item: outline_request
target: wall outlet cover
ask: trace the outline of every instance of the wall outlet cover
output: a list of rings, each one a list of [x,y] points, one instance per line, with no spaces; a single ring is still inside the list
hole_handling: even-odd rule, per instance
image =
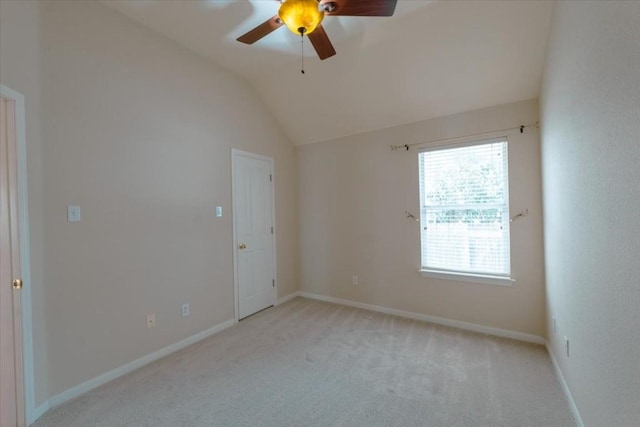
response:
[[[67,214],[67,218],[68,222],[79,222],[81,219],[81,211],[80,206],[68,206]]]

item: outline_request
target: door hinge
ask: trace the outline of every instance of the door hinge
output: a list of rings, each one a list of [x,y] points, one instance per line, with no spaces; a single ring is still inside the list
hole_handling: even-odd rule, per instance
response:
[[[272,181],[272,174],[269,175],[270,181],[271,183]]]
[[[273,279],[272,282],[272,286],[275,287],[275,279]]]

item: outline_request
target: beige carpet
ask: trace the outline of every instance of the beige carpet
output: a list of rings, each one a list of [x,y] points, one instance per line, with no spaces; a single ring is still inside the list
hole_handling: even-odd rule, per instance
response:
[[[221,333],[145,367],[48,412],[36,423],[36,427],[61,426],[155,426],[447,426],[575,426],[548,356],[543,347],[332,304],[297,298],[283,305],[258,314]]]

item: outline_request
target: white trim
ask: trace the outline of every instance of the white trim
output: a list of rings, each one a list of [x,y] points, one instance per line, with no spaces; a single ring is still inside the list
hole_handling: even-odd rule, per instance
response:
[[[37,409],[44,408],[46,403],[46,408],[52,408],[77,397],[113,380],[168,355],[173,353],[222,331],[232,326],[237,322],[233,319],[230,319],[211,328],[196,334],[128,363],[82,383],[52,397]]]
[[[32,294],[31,290],[32,286],[31,279],[29,236],[28,196],[26,150],[26,123],[25,100],[23,95],[5,86],[0,84],[0,95],[11,99],[15,102],[16,124],[17,182],[18,210],[19,214],[18,225],[20,242],[20,255],[21,275],[24,285],[22,292],[22,313],[23,369],[25,416],[26,422],[28,426],[36,420],[34,381],[33,345],[32,322]]]
[[[272,268],[274,284],[272,302],[274,306],[279,304],[277,299],[278,291],[277,253],[276,236],[277,231],[276,222],[275,195],[275,183],[274,162],[273,158],[232,148],[231,153],[232,209],[233,245],[234,290],[234,320],[239,321],[239,296],[237,254],[238,249],[237,228],[235,201],[235,159],[237,155],[259,160],[267,161],[270,165],[271,183],[271,198],[273,233],[272,236]]]
[[[278,300],[276,305],[281,305],[297,297],[298,296],[298,292],[295,292],[291,293],[286,296],[279,299]]]
[[[513,278],[504,276],[497,276],[469,273],[453,272],[424,269],[420,269],[420,274],[424,277],[428,277],[448,280],[486,284],[505,286],[510,286],[516,281]]]
[[[568,402],[570,409],[578,427],[584,427],[584,423],[568,386],[564,378],[563,374],[557,361],[552,350],[552,348],[549,342],[545,340],[545,346],[552,362],[556,375],[560,383],[563,392]]]
[[[420,143],[411,144],[410,146],[415,146],[419,152],[425,151],[429,151],[435,148],[447,148],[449,147],[454,148],[458,146],[473,145],[473,141],[498,140],[504,138],[508,139],[511,136],[520,134],[519,133],[520,126],[512,128],[486,132],[473,135],[468,135]],[[401,148],[405,146],[400,145]]]
[[[504,135],[479,139],[471,137],[456,138],[452,140],[444,140],[449,142],[444,143],[444,141],[435,141],[437,142],[417,148],[419,152],[423,152],[436,151],[446,149],[458,148],[496,143],[508,142],[508,138],[506,134]],[[497,131],[496,134],[501,131]]]
[[[235,193],[235,153],[235,149],[231,149],[231,189],[232,201],[231,205],[232,223],[232,238],[233,268],[234,296],[234,302],[233,306],[234,314],[234,320],[239,321],[239,307],[238,274],[238,261],[237,253],[238,243],[236,217],[235,200],[236,202]]]
[[[523,341],[537,344],[544,345],[545,341],[542,337],[521,332],[491,327],[477,324],[417,313],[364,303],[305,292],[298,292],[297,295],[302,297],[345,305],[357,308],[393,315],[410,319],[419,320],[471,331],[481,333]]]
[[[30,422],[32,423],[34,422],[47,412],[50,408],[49,400],[47,400],[44,402],[39,406],[35,408],[33,415],[34,419]]]

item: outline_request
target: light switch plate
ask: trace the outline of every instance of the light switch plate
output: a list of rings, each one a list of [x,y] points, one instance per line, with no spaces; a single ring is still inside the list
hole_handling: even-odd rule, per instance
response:
[[[81,219],[81,211],[80,206],[68,206],[68,210],[67,215],[68,222],[79,222]]]
[[[216,217],[222,217],[222,206],[217,206],[216,209]]]

